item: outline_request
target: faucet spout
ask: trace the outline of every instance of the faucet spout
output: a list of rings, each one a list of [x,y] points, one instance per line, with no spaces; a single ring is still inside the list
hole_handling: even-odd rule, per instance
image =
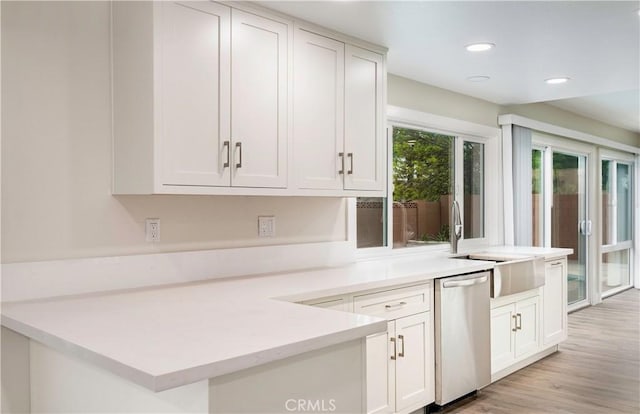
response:
[[[458,242],[462,235],[462,225],[460,213],[460,209],[458,201],[454,200],[452,204],[451,215],[450,235],[451,243],[451,249],[453,254],[458,254]]]

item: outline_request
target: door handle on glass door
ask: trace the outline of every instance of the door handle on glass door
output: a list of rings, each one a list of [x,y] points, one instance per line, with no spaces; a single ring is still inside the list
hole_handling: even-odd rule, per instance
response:
[[[584,220],[580,221],[579,226],[580,234],[584,235],[585,236],[590,236],[591,234],[592,228],[592,224],[591,220]]]

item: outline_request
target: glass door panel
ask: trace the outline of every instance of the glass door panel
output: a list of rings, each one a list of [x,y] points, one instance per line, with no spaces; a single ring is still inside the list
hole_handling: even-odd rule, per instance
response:
[[[615,160],[603,159],[602,164],[602,220],[603,224],[602,253],[600,270],[601,294],[608,296],[630,286],[632,282],[630,264],[632,260],[631,248],[632,230],[632,193],[631,176],[632,172],[631,165],[626,163]]]
[[[590,226],[586,216],[586,157],[558,152],[553,152],[553,195],[551,215],[551,247],[573,248],[574,253],[568,257],[568,305],[576,304],[587,300],[587,278],[586,265],[587,261],[586,238]]]
[[[616,173],[617,217],[617,233],[616,242],[629,241],[631,240],[632,221],[631,218],[632,205],[631,194],[631,185],[630,166],[622,163],[616,163]]]
[[[544,185],[543,162],[543,151],[539,149],[533,149],[532,152],[532,246],[544,246]]]
[[[617,288],[629,286],[631,282],[630,275],[630,249],[614,251],[602,254],[601,275],[601,290],[604,294]]]

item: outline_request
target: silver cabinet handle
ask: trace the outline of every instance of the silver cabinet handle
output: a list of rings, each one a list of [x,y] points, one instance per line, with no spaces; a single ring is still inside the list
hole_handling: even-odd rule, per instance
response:
[[[518,328],[517,327],[517,317],[516,315],[512,315],[512,320],[513,318],[514,324],[512,330],[514,332],[516,332]]]
[[[223,148],[226,148],[226,161],[223,165],[223,168],[228,168],[230,165],[230,141],[224,141],[223,144]]]
[[[517,330],[521,330],[522,328],[522,317],[521,313],[517,313],[516,316],[516,328]]]
[[[353,164],[353,153],[347,153],[347,157],[351,158],[350,159],[350,168],[347,172],[347,174],[353,174],[354,169]]]
[[[398,339],[402,341],[401,346],[401,350],[399,354],[398,353],[398,357],[404,357],[405,355],[405,346],[404,336],[402,335],[398,335]]]
[[[562,265],[562,262],[560,261],[556,262],[554,262],[549,265],[553,266],[557,266]]]
[[[237,150],[238,148],[239,156],[239,161],[236,165],[236,168],[241,168],[242,166],[242,144],[241,142],[237,142],[236,145]]]
[[[393,344],[393,350],[394,348],[393,355],[389,358],[392,360],[396,360],[397,358],[397,351],[396,342],[396,338],[393,337],[389,339]]]
[[[341,169],[337,172],[340,174],[344,174],[344,152],[341,152],[338,154],[341,159]]]
[[[393,308],[405,306],[407,303],[403,301],[402,301],[395,304],[386,304],[385,307],[387,309],[391,309]]]
[[[481,277],[463,280],[451,281],[447,281],[443,282],[443,288],[466,287],[484,283],[489,279],[486,275]]]

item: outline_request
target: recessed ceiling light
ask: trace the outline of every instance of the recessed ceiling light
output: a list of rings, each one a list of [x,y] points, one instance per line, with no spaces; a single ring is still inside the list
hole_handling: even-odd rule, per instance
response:
[[[545,80],[546,83],[549,84],[560,84],[565,83],[571,79],[567,77],[558,77],[556,78],[550,78]]]
[[[491,43],[481,42],[483,43],[478,43],[470,44],[466,46],[466,50],[472,52],[477,52],[486,51],[491,49],[495,47],[495,44]]]
[[[484,82],[490,80],[490,77],[488,76],[481,75],[477,75],[475,76],[471,76],[466,78],[467,81],[474,82]]]

